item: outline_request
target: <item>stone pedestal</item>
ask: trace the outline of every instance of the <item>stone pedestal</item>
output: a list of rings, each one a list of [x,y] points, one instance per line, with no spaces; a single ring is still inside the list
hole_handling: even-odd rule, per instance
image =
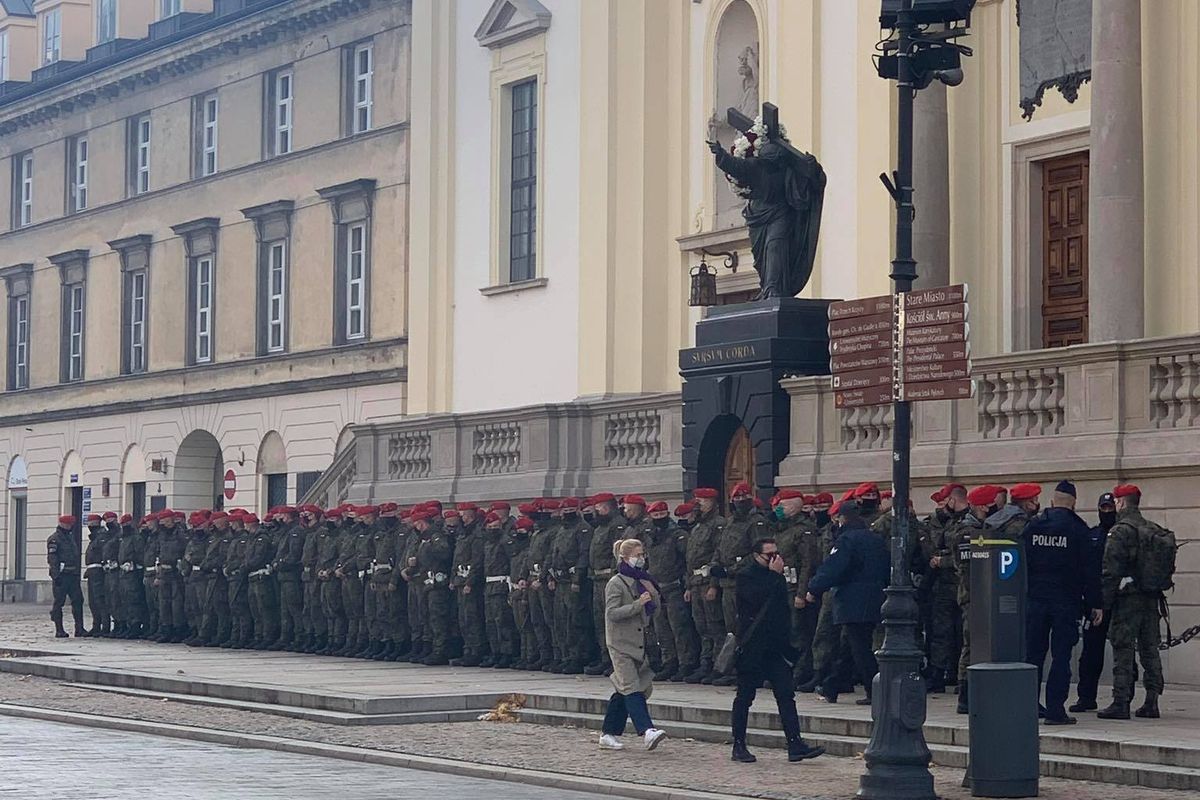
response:
[[[755,491],[764,500],[772,496],[779,465],[789,452],[790,398],[778,383],[784,376],[829,374],[827,308],[832,301],[783,298],[766,301],[718,307],[696,326],[696,347],[680,350],[680,373],[683,378],[682,461],[686,493],[701,485],[723,489],[726,456],[732,440],[744,426],[753,450]]]

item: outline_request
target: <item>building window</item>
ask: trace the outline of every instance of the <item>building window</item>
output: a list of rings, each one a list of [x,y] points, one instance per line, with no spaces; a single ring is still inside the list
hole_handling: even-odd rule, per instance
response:
[[[143,114],[129,119],[127,135],[128,139],[128,194],[135,197],[150,190],[150,165],[151,123],[149,114]]]
[[[160,0],[159,5],[159,19],[165,19],[177,15],[181,12],[181,0]]]
[[[13,214],[12,227],[18,228],[32,224],[33,219],[33,154],[27,152],[13,157]]]
[[[72,213],[84,210],[88,207],[88,162],[89,146],[88,139],[82,135],[68,140],[68,212]]]
[[[0,31],[0,83],[9,80],[9,64],[8,35],[7,31]]]
[[[43,33],[42,40],[43,44],[42,59],[42,66],[57,62],[61,55],[61,8],[55,8],[43,14]]]
[[[365,338],[367,248],[366,239],[367,228],[364,222],[346,225],[345,239],[346,247],[345,262],[346,266],[345,283],[345,339],[349,341]]]
[[[29,294],[9,298],[9,323],[8,344],[9,360],[8,389],[13,390],[24,389],[29,387]]]
[[[197,99],[196,166],[196,174],[203,177],[214,174],[218,168],[217,152],[218,148],[218,114],[219,110],[217,94],[213,93],[201,97]]]
[[[214,263],[212,256],[204,256],[193,259],[190,297],[193,338],[191,350],[193,364],[208,363],[212,361],[213,278]]]
[[[268,88],[268,112],[266,116],[268,123],[267,139],[269,156],[284,155],[292,152],[293,104],[293,74],[291,70],[283,70],[270,74]]]
[[[116,39],[117,5],[117,0],[98,0],[97,7],[97,44],[104,43]]]
[[[371,130],[373,115],[373,44],[359,44],[353,48],[350,94],[352,105],[350,112],[351,120],[351,132],[356,134]]]
[[[83,283],[63,286],[63,305],[62,344],[63,364],[61,372],[61,381],[66,382],[82,381],[84,365],[84,320],[85,289]]]
[[[536,274],[536,243],[537,141],[537,79],[514,84],[511,88],[511,117],[509,211],[509,282],[532,280]]]
[[[146,338],[147,320],[147,282],[148,278],[146,269],[125,273],[125,311],[127,322],[125,349],[125,374],[144,373],[147,368]]]
[[[265,247],[266,254],[265,275],[265,295],[266,307],[264,317],[266,322],[265,341],[267,352],[283,352],[286,346],[286,321],[287,241],[269,242]]]

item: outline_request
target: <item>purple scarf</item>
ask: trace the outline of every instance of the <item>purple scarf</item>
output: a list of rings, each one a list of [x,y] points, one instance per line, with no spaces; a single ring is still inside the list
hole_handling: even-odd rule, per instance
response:
[[[618,570],[619,574],[636,580],[636,588],[638,595],[648,591],[643,583],[644,580],[653,586],[658,596],[661,597],[661,590],[655,579],[645,570],[634,567],[622,559],[619,563]],[[652,600],[643,607],[648,617],[653,615],[657,607],[656,601]]]

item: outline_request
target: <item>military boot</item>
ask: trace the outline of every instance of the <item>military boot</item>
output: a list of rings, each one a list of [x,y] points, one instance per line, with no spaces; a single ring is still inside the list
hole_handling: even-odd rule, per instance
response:
[[[1156,719],[1160,718],[1160,714],[1158,706],[1158,693],[1147,690],[1145,700],[1142,706],[1135,711],[1134,715],[1139,718],[1145,718]]]
[[[684,678],[684,681],[689,684],[700,684],[711,670],[711,664],[701,663],[695,670]]]
[[[735,685],[737,682],[736,674],[732,673],[728,674],[723,674],[713,678],[711,685],[721,687],[726,687]]]
[[[484,658],[480,660],[478,666],[482,668],[493,668],[496,663],[496,659],[489,655],[489,656]]]
[[[575,675],[582,674],[583,670],[583,666],[579,661],[573,660],[566,660],[562,666],[561,674],[568,675]]]
[[[61,618],[55,618],[53,621],[56,629],[55,636],[57,638],[68,638],[69,634],[65,630]]]
[[[669,678],[670,682],[680,683],[685,682],[690,675],[695,671],[695,667],[692,665],[681,665],[674,675]]]
[[[86,630],[85,630],[81,621],[76,619],[74,623],[74,636],[77,638],[86,638],[92,635]]]
[[[605,663],[602,661],[598,661],[586,666],[583,671],[585,675],[594,676],[602,675],[606,667]]]
[[[669,661],[664,664],[660,670],[655,673],[654,680],[659,681],[671,681],[679,671],[679,665],[677,661]]]
[[[755,763],[757,760],[755,756],[748,751],[745,741],[741,739],[735,739],[733,743],[731,759],[732,761],[744,763]]]
[[[1131,718],[1129,701],[1114,699],[1110,706],[1097,712],[1097,717],[1101,719],[1120,720],[1128,720]]]

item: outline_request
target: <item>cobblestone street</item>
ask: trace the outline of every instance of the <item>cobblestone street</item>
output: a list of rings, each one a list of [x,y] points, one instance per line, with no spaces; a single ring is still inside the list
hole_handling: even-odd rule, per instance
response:
[[[593,731],[522,723],[467,722],[347,727],[240,710],[215,708],[101,691],[34,676],[0,673],[0,703],[151,721],[447,759],[506,768],[527,769],[686,790],[782,800],[852,797],[863,766],[860,759],[827,757],[797,765],[787,763],[782,750],[758,749],[759,763],[751,766],[730,763],[727,746],[673,738],[653,754],[632,748],[622,753],[599,752]],[[1181,800],[1188,795],[1180,792],[1045,778],[1041,780],[1041,797],[1051,800]],[[44,607],[6,607],[0,609],[0,647],[35,648],[50,642]],[[17,738],[5,747],[6,758],[0,762],[1,787],[20,785],[35,786],[44,773],[29,762],[18,768],[8,756],[16,752],[27,758],[31,746]],[[966,799],[970,794],[959,787],[962,770],[937,767],[933,769],[939,795],[947,800]],[[119,756],[103,762],[112,765],[101,771],[107,781],[128,771],[139,786],[146,785],[146,769]],[[352,776],[365,766],[320,758],[308,760],[313,770]],[[212,757],[216,763],[228,759],[223,771],[237,771],[244,751],[216,747]],[[107,737],[108,731],[65,729],[62,735],[71,740]],[[143,645],[149,652],[180,657],[189,651],[179,646]],[[351,666],[343,660],[311,658],[312,667]],[[69,640],[80,653],[107,643]],[[532,787],[516,788],[512,797],[540,797]],[[0,732],[24,723],[0,715]],[[406,786],[408,772],[394,770],[393,786]],[[233,652],[198,651],[210,658],[235,658]],[[364,793],[342,792],[345,797],[374,797],[365,783]],[[265,676],[246,675],[245,680],[264,680]],[[63,763],[61,753],[55,753],[54,765]],[[287,797],[307,797],[292,792]],[[396,664],[396,676],[404,674]],[[38,797],[28,793],[13,796]]]

